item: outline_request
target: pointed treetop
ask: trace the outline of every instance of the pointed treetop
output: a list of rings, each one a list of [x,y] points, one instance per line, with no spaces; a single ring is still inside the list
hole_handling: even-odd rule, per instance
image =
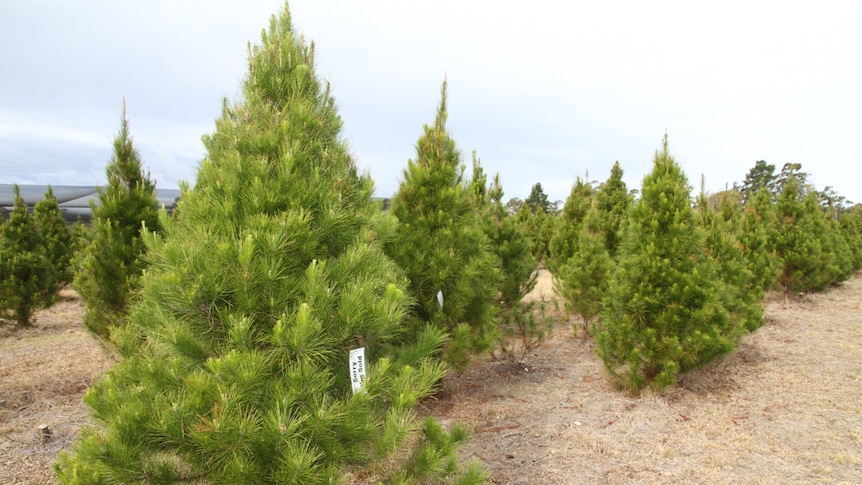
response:
[[[447,90],[448,80],[444,75],[444,79],[441,88],[441,100],[438,109],[437,115],[435,121],[435,129],[441,131],[445,131],[445,125],[447,117]]]

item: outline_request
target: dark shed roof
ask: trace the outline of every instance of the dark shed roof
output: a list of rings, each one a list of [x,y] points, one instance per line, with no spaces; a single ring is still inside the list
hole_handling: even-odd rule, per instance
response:
[[[99,206],[99,188],[95,186],[75,186],[51,185],[52,189],[64,218],[69,223],[74,223],[79,217],[85,222],[89,222],[91,217],[90,200]],[[49,185],[19,185],[20,194],[29,208],[33,208],[37,202],[42,201]],[[162,189],[156,188],[156,197],[160,205],[162,205],[169,211],[175,208],[178,199],[182,192],[178,189]],[[10,211],[14,204],[14,193],[13,184],[0,184],[0,211],[4,214]]]

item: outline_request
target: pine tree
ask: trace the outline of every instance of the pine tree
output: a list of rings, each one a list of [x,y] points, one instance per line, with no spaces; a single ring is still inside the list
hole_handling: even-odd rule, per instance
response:
[[[33,215],[29,213],[25,202],[20,193],[19,187],[16,183],[13,187],[15,200],[13,208],[7,220],[0,224],[0,318],[13,320],[19,327],[27,327],[31,325],[31,318],[34,312],[50,303],[50,290],[56,281],[56,273],[45,250],[44,242],[35,222]]]
[[[550,253],[550,241],[554,232],[556,217],[539,210],[533,211],[527,203],[521,205],[515,215],[515,219],[523,232],[527,235],[531,254],[536,261],[540,263],[547,261]]]
[[[540,211],[545,214],[549,214],[550,210],[550,205],[548,197],[544,191],[541,183],[536,183],[531,189],[531,193],[524,202],[530,208],[531,212],[535,213]]]
[[[554,275],[554,287],[558,294],[564,299],[567,311],[580,315],[582,321],[581,332],[582,340],[586,340],[591,324],[602,311],[602,299],[606,293],[613,263],[605,245],[607,240],[602,229],[601,215],[598,206],[598,201],[594,199],[579,228],[575,253],[559,268],[558,274]]]
[[[777,238],[778,224],[775,204],[772,199],[772,193],[765,187],[760,189],[754,197],[750,197],[744,208],[742,233],[740,238],[745,256],[752,274],[752,284],[763,292],[773,289],[777,282],[782,266],[782,262],[776,251],[775,246]]]
[[[224,106],[214,134],[203,138],[207,150],[193,190],[186,187],[173,218],[163,218],[164,232],[144,234],[150,263],[142,278],[141,294],[116,337],[125,358],[85,396],[98,424],[82,435],[71,454],[63,454],[57,466],[60,483],[348,483],[356,477],[405,483],[454,477],[452,453],[464,434],[460,427],[444,433],[432,420],[419,427],[413,407],[419,399],[430,394],[446,368],[428,357],[439,350],[444,335],[426,330],[416,342],[404,342],[404,319],[410,307],[404,274],[383,252],[373,228],[379,215],[370,178],[359,175],[340,133],[341,123],[328,89],[315,75],[313,52],[293,30],[287,6],[249,53],[249,72],[243,83],[243,99]],[[357,393],[352,385],[362,383],[357,360],[348,367],[351,349],[365,348],[366,379]],[[482,481],[484,473],[471,467],[467,483]],[[405,445],[418,443],[413,454]]]
[[[550,255],[547,262],[548,268],[554,274],[558,273],[561,266],[567,262],[577,250],[577,237],[582,223],[590,207],[593,196],[593,188],[583,179],[578,176],[571,190],[570,194],[565,203],[562,214],[556,224],[554,233],[550,241],[549,247]]]
[[[722,198],[718,209],[713,209],[708,203],[703,188],[697,202],[699,221],[706,234],[706,250],[715,262],[722,285],[720,294],[722,306],[727,310],[731,318],[738,322],[750,332],[763,325],[763,307],[762,303],[764,292],[760,284],[756,281],[741,246],[740,237],[742,230],[740,208],[726,197]]]
[[[55,270],[56,274],[55,282],[48,290],[49,295],[53,295],[57,289],[71,282],[73,276],[71,260],[73,254],[72,235],[61,213],[58,202],[50,185],[49,185],[44,198],[35,205],[34,214],[37,228],[42,236],[47,255]]]
[[[425,126],[424,133],[417,142],[417,159],[409,161],[400,187],[393,199],[390,211],[400,221],[396,238],[386,246],[387,253],[407,272],[411,293],[416,301],[414,311],[417,330],[430,324],[445,328],[452,337],[447,349],[447,359],[456,366],[466,365],[468,352],[486,350],[495,341],[497,320],[494,305],[500,286],[499,262],[490,248],[469,189],[464,187],[461,154],[446,129],[447,109],[446,94],[447,84],[444,80],[440,103],[434,124]]]
[[[622,179],[624,173],[617,160],[613,166],[608,180],[601,185],[596,193],[596,197],[600,219],[601,230],[605,238],[605,248],[613,259],[616,255],[621,242],[625,218],[633,203],[633,197],[629,194],[625,183]]]
[[[835,281],[837,270],[831,253],[834,249],[830,244],[827,222],[814,193],[804,188],[800,181],[790,176],[783,185],[782,193],[778,198],[776,207],[780,227],[776,233],[776,250],[783,263],[782,271],[779,275],[778,282],[786,293],[791,293],[822,290]]]
[[[841,232],[851,252],[852,262],[852,267],[854,271],[862,268],[862,214],[855,210],[851,210],[842,212],[839,222]]]
[[[114,148],[112,157],[106,168],[108,187],[100,192],[98,205],[91,202],[92,220],[92,238],[82,253],[73,285],[88,307],[83,321],[87,327],[96,334],[107,337],[111,327],[122,324],[131,297],[138,287],[138,279],[145,265],[143,258],[145,248],[142,238],[142,230],[160,231],[160,224],[154,183],[142,171],[140,158],[130,135],[124,102],[120,130],[114,140]]]
[[[636,392],[647,386],[659,391],[675,383],[678,374],[695,368],[732,349],[742,328],[731,319],[721,304],[720,285],[713,260],[707,255],[705,235],[691,206],[690,189],[685,176],[668,152],[666,136],[663,151],[656,152],[653,171],[644,178],[641,197],[632,209],[626,228],[624,242],[620,250],[618,263],[609,283],[608,293],[604,300],[600,330],[597,335],[597,352],[611,376],[620,387]]]

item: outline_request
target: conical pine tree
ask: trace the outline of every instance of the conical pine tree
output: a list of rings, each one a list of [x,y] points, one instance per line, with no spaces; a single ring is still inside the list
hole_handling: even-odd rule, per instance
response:
[[[70,230],[62,216],[57,199],[54,195],[52,187],[49,185],[44,198],[35,205],[34,215],[37,228],[42,236],[45,247],[46,253],[54,268],[56,273],[55,283],[47,291],[48,295],[53,295],[57,288],[71,282],[73,275],[71,264],[71,259],[73,254],[72,235]]]
[[[451,340],[447,347],[447,359],[458,367],[467,363],[469,352],[488,349],[495,342],[497,320],[494,306],[500,287],[499,261],[491,251],[469,188],[464,188],[462,156],[446,129],[447,109],[447,84],[444,80],[441,92],[441,100],[434,124],[425,126],[424,133],[417,142],[417,158],[409,161],[404,173],[404,179],[392,201],[390,212],[400,221],[396,238],[385,249],[407,273],[412,294],[416,301],[414,312],[416,317],[415,328],[420,329],[429,324],[442,327],[450,333]]]
[[[614,265],[605,245],[607,240],[602,229],[602,216],[598,208],[598,201],[594,199],[579,229],[575,253],[559,268],[554,278],[554,287],[558,294],[564,299],[567,310],[580,316],[582,323],[580,331],[582,340],[586,340],[590,330],[590,326],[602,311],[602,300],[607,290],[609,278]]]
[[[36,310],[45,306],[50,302],[47,288],[56,287],[56,272],[45,250],[43,239],[36,225],[33,215],[29,213],[25,202],[21,195],[17,184],[13,186],[15,203],[8,219],[0,224],[0,318],[13,320],[20,327],[27,327],[31,325],[31,317]]]
[[[563,210],[556,223],[554,233],[550,240],[549,247],[550,254],[547,263],[548,269],[553,273],[557,273],[562,266],[577,252],[578,235],[582,223],[590,207],[594,192],[592,186],[578,176],[565,203]]]
[[[609,178],[601,184],[595,195],[598,205],[601,229],[605,238],[605,247],[611,257],[615,257],[621,242],[625,219],[633,203],[633,197],[628,191],[626,184],[622,179],[623,172],[617,160],[613,166]]]
[[[698,224],[691,203],[687,179],[668,152],[666,136],[663,149],[655,154],[653,171],[644,178],[641,197],[632,209],[626,228],[624,240],[603,306],[601,329],[597,336],[597,352],[616,384],[634,393],[648,386],[659,391],[675,383],[679,373],[693,369],[732,349],[741,327],[731,319],[721,304],[721,285],[714,262],[707,254],[705,234]]]
[[[752,272],[752,284],[763,292],[774,289],[782,266],[781,258],[776,253],[775,245],[778,227],[775,204],[772,199],[772,192],[763,186],[755,195],[750,196],[744,207],[743,224],[741,238],[744,252],[749,268]]]
[[[699,221],[706,234],[706,251],[713,258],[718,269],[718,275],[722,283],[721,294],[722,304],[732,318],[750,332],[763,325],[763,306],[762,301],[764,293],[760,283],[756,281],[741,246],[740,237],[742,231],[738,206],[734,207],[727,197],[722,198],[719,209],[710,207],[703,189],[698,199],[698,213]]]
[[[155,185],[142,170],[140,158],[130,135],[124,102],[120,130],[114,140],[114,149],[112,157],[106,168],[108,186],[99,193],[99,204],[91,203],[92,219],[91,239],[81,254],[77,272],[74,279],[74,286],[88,307],[83,322],[92,332],[108,338],[110,327],[122,325],[130,299],[139,286],[138,279],[145,266],[143,255],[146,250],[141,235],[143,230],[156,231],[160,229],[158,201],[155,196]]]
[[[389,477],[398,483],[440,479],[441,474],[455,475],[450,457],[464,429],[445,434],[430,420],[422,428],[424,438],[414,436],[419,427],[412,407],[443,377],[445,367],[427,357],[438,350],[444,336],[427,331],[413,345],[402,345],[403,320],[411,305],[402,271],[384,255],[371,226],[379,211],[371,199],[373,186],[368,176],[359,176],[340,134],[341,122],[327,87],[316,79],[313,52],[293,30],[287,6],[249,53],[249,72],[243,84],[243,99],[230,106],[226,101],[214,134],[204,138],[207,152],[193,190],[185,190],[173,219],[164,218],[164,234],[147,234],[149,267],[144,274],[140,300],[132,307],[128,326],[116,335],[125,358],[85,396],[98,425],[83,434],[70,454],[62,455],[57,467],[61,483],[349,483],[359,474],[372,481]],[[421,446],[412,456],[403,445],[416,442]],[[395,348],[408,355],[415,366],[405,365]],[[365,355],[350,361],[351,350],[363,348]],[[475,484],[484,477],[474,469],[470,476]]]

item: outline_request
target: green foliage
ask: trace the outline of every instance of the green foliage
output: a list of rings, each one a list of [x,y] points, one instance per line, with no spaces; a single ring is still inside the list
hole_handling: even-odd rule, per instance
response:
[[[582,178],[578,177],[564,206],[563,211],[556,224],[554,232],[549,244],[550,255],[547,261],[548,270],[557,275],[561,266],[567,262],[577,250],[579,228],[590,207],[593,196],[593,188]]]
[[[445,335],[431,326],[406,343],[404,322],[412,304],[403,272],[383,254],[375,227],[387,227],[371,197],[373,187],[369,177],[359,175],[340,133],[341,125],[332,97],[315,75],[313,52],[293,30],[287,7],[249,52],[249,72],[243,84],[243,99],[224,107],[213,134],[204,138],[207,151],[193,189],[186,188],[173,218],[162,217],[163,232],[141,234],[148,248],[139,297],[129,310],[128,323],[113,334],[125,359],[98,381],[85,397],[97,424],[82,434],[70,453],[63,453],[56,467],[60,483],[343,483],[357,472],[380,473],[380,479],[406,476],[405,482],[419,482],[439,470],[453,471],[454,446],[464,437],[454,429],[451,436],[426,423],[429,452],[415,465],[404,458],[419,429],[413,406],[432,392],[447,368],[429,356],[440,351]],[[367,374],[362,391],[353,393],[347,360],[350,349],[364,346]]]
[[[529,196],[524,202],[529,208],[531,212],[535,213],[537,212],[541,212],[548,215],[550,211],[550,202],[542,187],[541,183],[536,183],[532,188]]]
[[[523,232],[527,235],[530,252],[534,259],[539,263],[547,261],[550,253],[550,241],[554,231],[555,224],[557,217],[551,215],[539,210],[535,211],[531,210],[530,206],[526,204],[522,204],[515,215],[515,219]]]
[[[479,351],[488,349],[496,338],[497,317],[494,306],[499,291],[501,277],[498,260],[491,250],[470,190],[463,184],[463,167],[460,153],[446,129],[446,84],[444,80],[440,103],[434,124],[425,126],[424,133],[417,142],[417,159],[409,161],[404,173],[404,179],[392,201],[390,212],[400,221],[395,239],[386,245],[386,252],[407,272],[411,293],[416,301],[413,312],[416,318],[415,332],[429,324],[442,327],[450,333],[452,339],[447,348],[447,358],[453,365],[462,366],[467,362],[468,350]],[[437,299],[442,295],[443,305]]]
[[[89,329],[100,336],[108,337],[111,327],[122,324],[132,295],[139,286],[138,280],[145,266],[145,262],[142,257],[146,250],[142,237],[142,231],[160,231],[160,224],[154,183],[142,171],[140,158],[130,136],[124,104],[120,130],[114,140],[114,148],[112,157],[106,168],[108,187],[100,192],[98,205],[91,202],[92,220],[92,230],[88,246],[81,252],[73,285],[88,307],[83,321]]]
[[[30,214],[16,184],[14,188],[15,202],[8,219],[0,224],[0,318],[12,320],[20,327],[27,327],[31,325],[31,317],[36,310],[46,306],[51,302],[56,291],[56,271],[46,251],[43,238],[37,227],[34,216]]]
[[[775,204],[773,203],[771,192],[765,187],[760,189],[754,197],[749,199],[744,208],[740,240],[748,266],[752,273],[752,286],[762,292],[774,289],[782,268],[782,262],[776,251],[775,244],[779,230]]]
[[[855,270],[862,269],[862,214],[858,211],[845,211],[841,216],[839,221],[841,233],[846,241],[851,253],[852,268]]]
[[[783,267],[777,281],[787,293],[823,290],[830,285],[848,279],[853,270],[853,252],[841,235],[838,223],[826,217],[820,205],[818,195],[811,190],[804,191],[801,183],[793,178],[789,178],[777,202],[778,230],[775,234],[777,253],[783,261]]]
[[[603,305],[601,325],[597,335],[597,352],[616,384],[634,393],[648,386],[659,391],[675,383],[678,374],[698,367],[731,350],[742,331],[741,326],[730,318],[721,301],[721,285],[713,259],[707,254],[706,237],[691,206],[690,189],[685,176],[668,152],[666,137],[663,150],[655,155],[653,171],[644,178],[642,196],[633,207],[626,227],[625,236]]]
[[[557,292],[564,300],[567,311],[580,315],[582,322],[581,334],[582,340],[586,340],[590,325],[602,311],[602,299],[607,291],[609,278],[614,264],[605,246],[606,239],[601,227],[601,218],[597,200],[593,200],[590,207],[578,229],[574,253],[559,268],[554,277],[554,286]]]
[[[600,226],[605,239],[605,247],[611,257],[615,257],[621,244],[625,218],[633,203],[633,197],[629,193],[625,183],[622,179],[623,171],[620,167],[619,162],[615,162],[608,180],[602,184],[597,191],[595,196],[598,204]]]
[[[747,204],[751,200],[765,188],[773,199],[777,197],[780,192],[778,177],[775,173],[776,168],[774,164],[769,164],[765,161],[761,160],[755,163],[755,166],[750,169],[742,184],[736,187],[742,195],[743,204]]]
[[[53,295],[57,288],[71,282],[73,275],[71,261],[74,249],[72,239],[72,234],[63,218],[56,198],[51,187],[49,186],[44,198],[35,205],[34,212],[36,227],[41,234],[47,255],[53,266],[56,273],[55,284],[46,292]]]
[[[722,198],[717,209],[713,209],[707,201],[705,193],[701,192],[698,201],[698,219],[706,234],[706,250],[713,259],[718,270],[717,274],[721,282],[720,294],[722,306],[727,310],[731,319],[738,322],[750,332],[763,325],[763,289],[759,281],[755,280],[749,262],[741,246],[740,237],[742,232],[740,206],[727,197]]]

